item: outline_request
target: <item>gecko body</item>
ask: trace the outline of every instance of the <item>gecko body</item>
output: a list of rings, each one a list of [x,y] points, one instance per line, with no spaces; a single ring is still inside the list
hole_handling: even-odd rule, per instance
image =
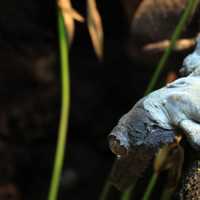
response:
[[[132,109],[120,119],[116,127],[112,131],[109,136],[109,142],[112,152],[117,155],[117,160],[115,164],[114,169],[111,175],[112,182],[120,188],[124,188],[128,186],[130,181],[134,177],[140,176],[147,166],[149,162],[162,145],[172,143],[175,139],[177,128],[181,129],[185,135],[192,148],[200,151],[200,39],[198,39],[196,48],[193,53],[186,57],[183,62],[183,67],[180,72],[188,76],[182,77],[160,89],[153,92],[138,101]],[[127,170],[128,176],[123,174],[123,170]]]

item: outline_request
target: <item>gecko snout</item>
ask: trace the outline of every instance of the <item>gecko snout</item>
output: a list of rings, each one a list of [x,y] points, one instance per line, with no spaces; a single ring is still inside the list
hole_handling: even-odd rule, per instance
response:
[[[124,156],[128,154],[128,150],[125,146],[121,145],[119,140],[118,140],[114,137],[111,136],[109,139],[109,145],[111,150],[115,155],[120,156]]]
[[[128,153],[129,149],[129,145],[128,134],[124,133],[125,132],[117,131],[118,132],[113,131],[113,133],[112,131],[108,137],[109,142],[109,146],[111,150],[115,155],[120,156],[126,156]]]

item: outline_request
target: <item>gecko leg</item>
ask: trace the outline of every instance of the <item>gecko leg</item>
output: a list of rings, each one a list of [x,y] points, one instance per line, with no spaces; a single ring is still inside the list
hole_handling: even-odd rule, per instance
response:
[[[187,119],[180,121],[179,126],[184,132],[189,142],[192,146],[193,147],[197,150],[199,150],[200,148],[200,124],[197,123],[191,120]]]
[[[173,126],[181,128],[184,132],[188,140],[192,147],[198,150],[200,150],[200,123],[196,122],[191,119],[192,116],[191,113],[186,114],[188,113],[185,111],[190,109],[192,112],[193,113],[199,114],[198,109],[193,106],[190,105],[191,102],[189,102],[188,98],[183,95],[171,95],[171,96],[167,98],[166,102],[164,102],[163,107],[164,105],[166,111]],[[192,110],[193,108],[193,112]]]

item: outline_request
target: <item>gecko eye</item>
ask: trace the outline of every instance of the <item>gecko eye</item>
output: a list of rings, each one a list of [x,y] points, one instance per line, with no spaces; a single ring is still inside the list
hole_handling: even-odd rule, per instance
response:
[[[111,150],[115,155],[120,156],[124,156],[128,154],[128,150],[125,146],[121,145],[119,140],[117,139],[115,138],[117,137],[111,136],[110,135],[109,141],[109,145]]]

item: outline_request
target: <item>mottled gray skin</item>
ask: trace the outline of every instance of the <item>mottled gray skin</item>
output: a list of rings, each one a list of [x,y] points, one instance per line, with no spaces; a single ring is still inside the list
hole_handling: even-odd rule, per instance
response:
[[[143,98],[126,114],[120,119],[118,124],[109,135],[109,141],[111,150],[116,154],[118,158],[113,169],[114,169],[111,175],[112,182],[120,189],[126,188],[134,177],[140,176],[154,155],[163,144],[168,144],[173,142],[175,138],[177,128],[182,129],[192,147],[197,150],[200,150],[200,39],[198,39],[198,43],[195,51],[184,59],[181,72],[189,76],[181,78],[150,94]]]

